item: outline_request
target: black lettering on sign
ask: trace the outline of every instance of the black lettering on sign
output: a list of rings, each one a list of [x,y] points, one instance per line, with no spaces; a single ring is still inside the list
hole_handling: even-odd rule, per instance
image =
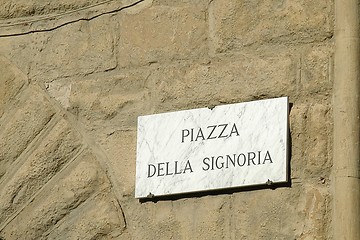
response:
[[[175,175],[180,174],[181,174],[180,168],[179,170],[178,168],[178,161],[175,161]]]
[[[232,154],[216,156],[212,156],[203,158],[203,163],[202,170],[204,171],[220,169],[225,169],[233,167],[233,168],[238,167],[250,167],[258,165],[269,164],[274,163],[270,155],[270,152],[268,151],[265,153],[261,151],[251,152],[251,151],[246,153]]]
[[[181,140],[182,144],[184,142],[184,138],[189,136],[190,132],[188,129],[183,129],[182,132],[182,142]]]
[[[166,162],[166,175],[165,173],[166,176],[171,175],[172,175],[174,174],[170,171],[169,173],[169,162]]]
[[[148,164],[148,178],[153,177],[154,176],[156,172],[156,168],[155,165],[151,164]]]
[[[239,133],[235,124],[236,123],[234,123],[231,130],[229,137],[231,137],[233,133],[235,134],[236,132],[236,136],[239,136]]]
[[[221,124],[217,126],[221,129],[221,131],[219,135],[218,138],[224,138],[228,136],[229,135],[223,135],[224,132],[228,124]]]
[[[226,138],[234,136],[240,136],[238,129],[235,123],[233,123],[231,129],[230,127],[231,125],[227,123],[223,124],[215,125],[210,125],[204,128],[200,128],[202,127],[196,129],[192,128],[188,129],[182,129],[181,132],[181,143],[188,142],[199,141],[203,141],[211,139],[222,138]]]
[[[187,170],[190,170],[190,173],[193,172],[191,165],[189,161],[190,160],[188,160],[185,166],[183,173],[186,173]]]
[[[256,156],[257,155],[253,152],[248,152],[248,166],[252,165],[250,163],[250,161],[253,165],[257,165],[254,163],[254,160]]]
[[[200,128],[197,134],[197,136],[195,140],[196,141],[198,141],[199,137],[201,140],[205,140],[205,138],[201,128]]]
[[[237,158],[237,162],[240,167],[245,165],[246,161],[246,158],[244,154],[242,153],[240,154],[239,154]],[[243,162],[242,163],[240,162],[241,160],[240,156],[241,158],[242,156]]]
[[[163,172],[164,168],[161,166],[165,164],[166,163],[158,163],[158,176],[163,176],[166,174],[164,173]]]
[[[223,156],[218,156],[216,159],[215,165],[217,169],[222,169],[224,166],[224,162],[221,160],[223,160]],[[219,162],[220,159],[220,164]]]
[[[269,151],[267,151],[264,159],[263,164],[265,164],[265,161],[270,161],[270,163],[273,163],[270,155]]]
[[[184,167],[183,169],[181,165],[182,164],[177,161],[171,162],[163,162],[155,164],[148,164],[148,168],[147,177],[150,178],[155,176],[158,177],[168,176],[182,174],[188,173],[192,173],[193,171],[191,164],[189,160],[188,159],[183,167]]]
[[[207,157],[206,156],[203,160],[203,164],[207,166],[205,166],[201,168],[205,171],[209,170],[210,166],[210,164],[208,162],[211,160]]]
[[[207,128],[211,128],[210,134],[208,135],[207,139],[215,139],[216,138],[215,134],[213,137],[213,132],[214,132],[217,126],[218,125],[213,125],[211,126],[207,126]]]

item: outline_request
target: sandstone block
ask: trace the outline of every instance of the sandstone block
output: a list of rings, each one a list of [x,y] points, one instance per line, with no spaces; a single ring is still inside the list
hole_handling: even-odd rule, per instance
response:
[[[306,91],[318,92],[322,91],[322,92],[330,90],[332,86],[331,75],[332,77],[333,65],[332,52],[327,48],[313,48],[306,50],[303,54],[301,58],[301,76],[300,83],[302,88]]]
[[[35,56],[33,58],[32,70],[30,73],[32,79],[50,81],[48,80],[64,77],[88,74],[94,72],[103,71],[114,68],[117,64],[113,50],[114,48],[114,38],[112,28],[103,26],[111,26],[110,21],[110,17],[106,16],[94,19],[91,21],[82,21],[65,26],[49,34],[43,39],[43,34],[34,35],[34,43],[43,41],[39,50],[34,52]]]
[[[0,84],[1,88],[0,89],[0,119],[2,115],[3,115],[6,104],[8,104],[10,100],[14,98],[21,88],[25,83],[27,79],[27,78],[21,71],[5,58],[1,56],[0,57],[0,75],[1,73]]]
[[[8,168],[33,140],[45,127],[55,113],[55,111],[45,97],[36,91],[29,91],[28,94],[31,95],[26,101],[21,103],[11,120],[4,125],[0,138],[0,176],[4,175]]]
[[[308,135],[309,134],[307,149],[305,151],[306,157],[308,160],[306,166],[307,171],[308,175],[317,178],[329,178],[332,164],[331,157],[332,156],[331,141],[332,137],[331,132],[332,132],[331,119],[330,107],[329,105],[317,103],[313,105],[309,108]]]
[[[110,193],[102,193],[90,199],[63,219],[57,224],[47,237],[47,239],[55,239],[53,240],[62,239],[106,239],[114,237],[119,237],[123,233],[125,226],[125,220],[122,214],[121,207],[114,196]]]
[[[304,191],[302,196],[299,200],[298,209],[302,211],[298,213],[304,220],[300,236],[297,238],[303,240],[312,239],[316,239],[323,240],[328,239],[327,234],[328,229],[331,222],[331,215],[328,214],[331,204],[331,200],[330,193],[328,187],[322,187],[305,184],[304,187]]]
[[[329,38],[333,35],[332,1],[287,1],[281,0],[277,1],[269,0],[245,1],[235,1],[218,0],[211,3],[209,17],[210,34],[212,38],[212,52],[235,51],[255,44],[260,45],[266,43],[297,43],[319,41]]]
[[[34,34],[37,36],[30,39],[25,36],[20,36],[16,38],[2,38],[0,46],[0,54],[10,60],[24,75],[28,78],[30,70],[30,67],[33,63],[34,58],[37,53],[42,49],[45,42],[46,42],[47,36],[42,35],[40,36],[44,36],[41,39],[39,34]]]
[[[119,43],[118,52],[120,61],[119,65],[123,67],[134,65],[143,65],[156,62],[162,62],[170,60],[196,58],[207,54],[207,44],[205,44],[207,35],[206,13],[204,8],[199,8],[198,5],[193,5],[189,6],[174,7],[166,6],[154,6],[144,10],[141,12],[133,15],[125,14],[120,16]]]
[[[2,2],[4,4],[0,11],[0,19],[6,19],[19,17],[23,17],[37,15],[41,15],[55,13],[62,13],[67,11],[72,10],[91,5],[95,3],[101,2],[101,0],[80,0],[52,1],[49,0],[45,1],[41,1],[31,0],[27,1],[21,0],[10,0]]]
[[[193,238],[202,239],[231,239],[230,234],[231,232],[229,228],[231,218],[229,214],[229,203],[228,205],[229,197],[227,196],[219,196],[216,197],[212,196],[189,202],[184,201],[184,202],[175,204],[174,209],[182,209],[179,214],[176,210],[174,218],[178,226],[177,229],[179,229],[177,233],[180,238],[189,239]],[[176,229],[172,232],[176,233]]]
[[[305,188],[300,184],[295,184],[290,188],[279,188],[275,190],[265,190],[234,194],[231,203],[231,207],[229,210],[229,214],[235,224],[232,227],[233,236],[237,239],[259,239],[263,240],[270,239],[300,239],[303,229],[303,225],[307,224],[316,231],[317,226],[309,224],[303,211],[303,207],[302,203],[305,202]]]
[[[80,136],[75,133],[70,129],[65,120],[59,122],[31,154],[21,166],[9,170],[10,175],[8,176],[9,180],[5,181],[0,184],[0,222],[4,222],[5,219],[24,206],[31,197],[69,161],[72,159],[79,150],[81,145]]]
[[[238,56],[220,61],[216,61],[206,64],[189,64],[169,65],[157,69],[150,77],[153,81],[153,90],[156,94],[154,99],[156,106],[158,112],[184,109],[229,103],[247,101],[261,98],[282,96],[291,94],[294,88],[295,74],[295,65],[291,57],[287,55],[277,56],[249,56]]]
[[[135,167],[136,151],[136,131],[112,131],[106,135],[102,134],[98,139],[99,141],[99,145],[106,151],[111,169],[112,174],[119,183],[118,190],[124,195],[129,196],[133,196],[135,191],[134,187],[135,185],[135,173],[136,165]]]
[[[105,174],[101,169],[100,165],[96,162],[95,158],[91,153],[87,152],[79,157],[79,161],[75,163],[70,167],[69,172],[59,175],[58,179],[51,185],[47,185],[35,199],[20,212],[1,232],[2,236],[6,239],[45,239],[47,230],[48,231],[73,210],[78,207],[87,200],[91,196],[98,191],[109,187],[109,183]]]
[[[261,194],[254,192],[249,193],[245,195],[236,194],[232,200],[231,205],[231,214],[233,214],[233,221],[240,224],[233,226],[234,235],[238,237],[235,238],[244,239],[248,239],[251,235],[251,238],[258,239],[264,239],[264,228],[270,221],[273,228],[267,232],[267,236],[272,239],[277,239],[275,238],[284,239],[292,239],[288,236],[287,237],[282,236],[282,231],[280,231],[280,225],[277,218],[276,219],[274,215],[274,211],[277,211],[277,214],[282,215],[283,218],[288,217],[283,215],[286,210],[289,210],[289,206],[284,204],[278,204],[278,197],[266,190],[261,193]],[[258,205],[258,203],[262,205],[261,209],[254,207]],[[258,230],[254,231],[254,228],[255,224]],[[277,231],[276,235],[273,234]]]
[[[147,78],[150,73],[146,70],[133,71],[125,71],[121,74],[100,78],[87,79],[86,81],[74,81],[70,83],[71,89],[69,96],[69,109],[73,114],[77,115],[82,122],[86,124],[89,128],[109,126],[114,129],[126,129],[136,127],[137,119],[140,112],[151,107],[149,92],[147,88]]]
[[[134,239],[210,239],[230,239],[229,230],[226,226],[230,223],[228,207],[226,203],[228,196],[209,196],[199,199],[195,198],[181,199],[170,203],[165,201],[156,203],[148,202],[139,206],[132,202],[125,208],[128,215],[133,217],[128,219],[128,231]],[[140,220],[143,224],[139,225]]]
[[[290,115],[292,148],[291,149],[291,177],[295,179],[296,182],[308,180],[317,183],[322,179],[329,179],[332,162],[331,161],[331,133],[332,129],[331,122],[331,115],[330,106],[326,103],[313,103],[315,102],[294,104]]]
[[[295,102],[292,108],[291,107],[289,122],[290,120],[291,150],[291,171],[290,169],[291,178],[296,179],[295,181],[299,181],[299,178],[303,177],[304,165],[304,160],[306,157],[304,150],[308,138],[307,129],[308,108],[307,104],[303,104]]]

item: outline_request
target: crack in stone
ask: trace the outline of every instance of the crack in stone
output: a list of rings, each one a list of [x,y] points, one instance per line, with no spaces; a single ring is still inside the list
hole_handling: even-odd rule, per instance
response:
[[[133,7],[145,1],[146,0],[140,0],[125,6],[111,10],[99,13],[89,17],[82,17],[74,19],[70,21],[67,21],[63,23],[56,25],[55,26],[41,29],[37,29],[25,31],[17,33],[0,34],[0,38],[3,37],[10,37],[26,35],[34,33],[46,32],[50,32],[63,27],[77,22],[84,21],[90,21],[99,17],[119,12]],[[26,23],[21,23],[21,25],[29,25],[31,28],[31,23],[28,23],[24,22]],[[54,17],[49,17],[49,20],[55,18],[56,18],[56,16]],[[2,25],[4,26],[0,26],[0,28],[3,27],[9,27],[6,25]],[[106,3],[107,3],[111,1],[107,1]],[[44,19],[39,20],[40,21]]]

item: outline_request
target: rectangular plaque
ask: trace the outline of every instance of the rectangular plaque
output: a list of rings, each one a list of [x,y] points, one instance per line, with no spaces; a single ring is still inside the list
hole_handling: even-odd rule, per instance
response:
[[[227,188],[283,182],[287,182],[288,112],[288,97],[217,106],[213,109],[205,108],[158,114],[138,117],[138,126],[135,197],[140,198]]]

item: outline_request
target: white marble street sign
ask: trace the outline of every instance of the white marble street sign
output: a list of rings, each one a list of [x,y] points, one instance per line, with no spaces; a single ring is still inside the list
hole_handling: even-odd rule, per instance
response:
[[[136,168],[136,183],[135,194],[136,198],[203,191],[253,185],[258,185],[270,183],[287,182],[288,113],[288,97],[218,106],[213,109],[205,108],[165,113],[138,117],[138,130]]]

